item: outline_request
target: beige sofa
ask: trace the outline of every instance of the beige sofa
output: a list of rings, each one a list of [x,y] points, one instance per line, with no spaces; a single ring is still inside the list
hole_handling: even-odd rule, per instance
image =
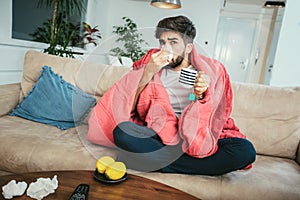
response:
[[[253,142],[258,154],[252,169],[237,171],[221,176],[209,177],[211,176],[152,173],[142,173],[129,170],[130,173],[134,173],[169,185],[203,199],[300,199],[300,151],[299,147],[300,133],[300,87],[283,88],[241,83],[232,83],[234,95],[234,104],[232,116],[243,133]],[[110,155],[116,157],[116,151],[87,142],[85,138],[88,127],[86,122],[79,126],[63,131],[55,127],[12,116],[7,115],[22,99],[28,92],[36,81],[42,66],[47,65],[52,67],[53,71],[61,75],[67,81],[99,99],[107,89],[130,69],[125,67],[117,67],[100,64],[95,64],[84,61],[57,57],[34,51],[28,51],[25,57],[24,64],[23,79],[21,83],[0,86],[0,164],[1,174],[53,170],[94,170],[97,158],[104,155]]]

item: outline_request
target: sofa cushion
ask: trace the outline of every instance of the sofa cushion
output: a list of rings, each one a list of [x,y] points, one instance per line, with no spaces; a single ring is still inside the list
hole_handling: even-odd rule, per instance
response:
[[[63,77],[59,76],[52,71],[50,67],[44,66],[36,84],[35,84],[30,92],[10,114],[14,116],[19,116],[27,119],[46,124],[52,125],[64,130],[75,126],[75,123],[80,124],[96,103],[96,99],[90,95],[86,94],[86,93],[65,81]]]
[[[89,61],[89,56],[84,60],[74,59],[61,57],[47,54],[32,50],[29,50],[25,56],[24,62],[23,75],[21,83],[21,91],[20,95],[19,102],[26,96],[36,82],[39,76],[41,68],[46,65],[51,67],[54,72],[64,77],[64,80],[73,85],[77,87],[85,92],[94,96],[97,98],[101,97],[112,85],[131,69],[130,67],[117,67],[109,65],[94,63]]]
[[[236,82],[232,83],[233,91],[233,107],[232,116],[240,129],[254,145],[258,154],[261,154],[295,159],[300,139],[300,87],[279,87]]]
[[[55,127],[35,122],[14,116],[4,116],[0,118],[0,145],[1,149],[0,154],[0,170],[17,173],[21,173],[39,171],[74,170],[94,170],[97,157],[92,156],[82,143],[78,135],[78,133],[86,134],[88,127],[83,125],[65,130],[61,130]],[[100,146],[97,147],[98,157],[109,155],[116,158],[114,151]]]
[[[176,174],[156,173],[133,172],[136,174],[153,180],[158,181],[176,188],[182,190],[202,199],[221,200],[219,199],[229,200],[236,199],[251,200],[270,199],[274,200],[291,199],[299,199],[300,195],[300,166],[294,161],[289,159],[267,156],[258,156],[256,161],[250,170],[240,170],[229,173],[222,176],[213,176],[191,175]]]
[[[253,164],[253,168],[249,170],[232,172],[222,176],[222,185],[221,196],[226,196],[226,199],[245,199],[243,200],[252,199],[269,199],[276,200],[299,199],[300,195],[300,166],[293,160],[285,158],[281,158],[270,156],[257,156],[257,161]]]

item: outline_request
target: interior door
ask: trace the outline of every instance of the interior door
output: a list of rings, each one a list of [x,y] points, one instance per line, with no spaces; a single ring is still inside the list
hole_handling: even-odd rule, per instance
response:
[[[229,74],[232,81],[247,82],[248,75],[249,69],[249,64],[251,60],[252,56],[252,51],[254,44],[256,29],[256,19],[248,19],[225,17],[221,17],[219,23],[214,57],[218,60],[222,62],[225,66]]]

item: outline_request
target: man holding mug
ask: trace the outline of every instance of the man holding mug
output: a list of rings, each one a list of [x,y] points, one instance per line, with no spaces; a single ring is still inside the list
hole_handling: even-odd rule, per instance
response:
[[[95,107],[89,120],[88,140],[97,144],[119,148],[119,159],[125,162],[128,167],[142,171],[156,171],[168,173],[176,173],[210,175],[221,175],[236,170],[250,168],[256,157],[256,153],[253,146],[238,129],[230,115],[232,107],[232,92],[229,77],[224,67],[220,62],[197,53],[193,43],[196,34],[196,30],[192,22],[186,16],[176,16],[163,19],[157,25],[155,35],[159,42],[160,49],[150,49],[145,56],[133,64],[133,69],[109,89],[99,101]],[[183,77],[180,71],[195,70],[197,75],[193,80],[194,84],[190,86],[184,81],[180,81]]]

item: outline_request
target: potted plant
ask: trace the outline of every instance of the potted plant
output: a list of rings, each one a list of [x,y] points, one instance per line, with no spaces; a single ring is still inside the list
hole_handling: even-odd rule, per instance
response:
[[[123,43],[123,47],[116,47],[110,50],[110,55],[118,57],[121,63],[121,56],[123,56],[131,58],[133,62],[141,58],[146,52],[147,51],[142,49],[141,45],[144,44],[148,45],[148,43],[143,39],[142,38],[142,34],[138,32],[137,26],[135,22],[131,19],[127,17],[122,17],[122,19],[126,22],[122,25],[118,26],[113,26],[113,33],[119,36],[116,42],[120,42]]]
[[[38,6],[46,5],[48,7],[53,8],[53,12],[52,19],[44,23],[42,27],[38,28],[32,35],[36,38],[36,41],[40,41],[49,43],[49,47],[43,50],[45,53],[62,56],[70,57],[74,58],[74,54],[82,54],[74,52],[69,46],[79,43],[79,39],[80,25],[75,25],[70,22],[70,17],[75,11],[81,14],[86,10],[85,6],[84,1],[80,0],[38,0]]]
[[[49,47],[46,49],[44,49],[44,53],[45,53],[62,56],[71,57],[75,57],[72,55],[77,53],[75,51],[74,53],[70,47],[79,46],[81,38],[80,37],[80,25],[78,24],[67,23],[60,14],[57,18],[57,22],[55,25],[56,35],[55,37],[51,37],[51,19],[50,19],[45,22],[44,22],[42,26],[37,28],[32,34],[29,34],[35,39],[33,40],[39,42],[48,43]]]
[[[93,29],[90,25],[85,22],[83,22],[84,30],[83,39],[83,44],[86,49],[87,49],[91,48],[88,46],[91,45],[93,47],[97,46],[99,44],[99,40],[102,38],[101,34],[99,30],[96,25]]]

